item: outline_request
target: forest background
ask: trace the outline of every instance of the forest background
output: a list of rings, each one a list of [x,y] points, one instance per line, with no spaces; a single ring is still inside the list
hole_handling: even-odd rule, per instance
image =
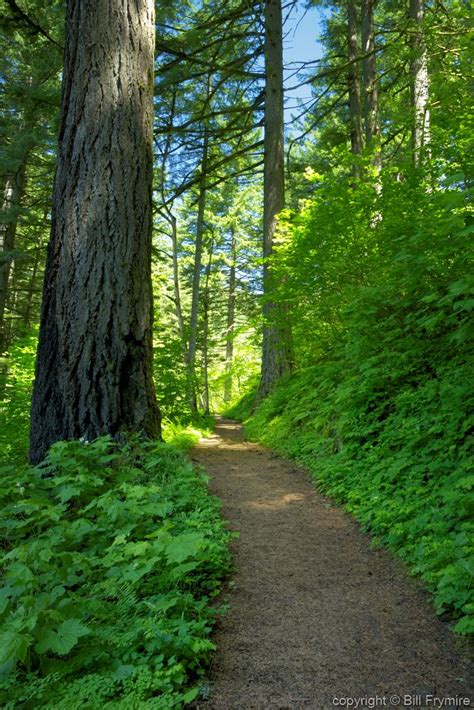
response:
[[[319,486],[354,513],[375,538],[401,556],[434,593],[438,612],[453,620],[460,635],[474,632],[472,513],[473,302],[474,296],[472,238],[472,86],[469,82],[471,26],[468,4],[461,0],[313,2],[307,15],[295,1],[283,5],[283,32],[290,43],[297,11],[307,33],[320,37],[312,58],[296,59],[297,45],[283,72],[287,97],[284,162],[276,231],[266,243],[263,236],[265,145],[264,129],[271,101],[263,3],[205,1],[199,3],[159,2],[156,9],[153,260],[154,318],[154,375],[159,404],[170,428],[219,411],[247,420],[247,434],[301,461],[311,470]],[[0,160],[0,186],[3,198],[0,232],[0,444],[6,464],[17,467],[26,463],[29,414],[56,154],[63,44],[64,3],[2,1],[1,38],[5,49],[0,62],[3,149]],[[281,349],[276,359],[264,354],[269,341]]]

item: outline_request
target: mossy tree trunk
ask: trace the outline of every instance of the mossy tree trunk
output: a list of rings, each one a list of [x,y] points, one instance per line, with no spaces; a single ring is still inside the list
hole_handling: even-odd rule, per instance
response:
[[[187,355],[187,377],[188,399],[190,410],[194,416],[198,413],[196,382],[196,357],[198,333],[199,306],[203,243],[205,227],[205,216],[207,193],[207,173],[209,142],[209,133],[206,126],[204,133],[200,173],[198,208],[196,224],[196,236],[195,240],[191,307],[189,325],[189,339]]]

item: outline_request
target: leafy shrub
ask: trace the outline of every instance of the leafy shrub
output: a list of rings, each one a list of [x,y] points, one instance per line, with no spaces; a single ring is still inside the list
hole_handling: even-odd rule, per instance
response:
[[[201,416],[187,423],[182,423],[168,419],[162,420],[162,435],[165,441],[172,444],[176,448],[180,450],[185,451],[193,447],[199,440],[202,436],[210,435],[214,429],[215,421],[213,417],[209,416]]]
[[[465,247],[473,228],[462,176],[446,177],[445,183],[429,190],[406,170],[406,181],[394,181],[389,172],[383,175],[383,189],[375,206],[356,192],[367,188],[328,178],[292,222],[284,224],[274,259],[281,299],[291,317],[298,370],[279,384],[272,393],[251,415],[252,392],[232,409],[233,415],[247,420],[247,435],[301,461],[308,467],[319,487],[347,507],[373,535],[375,542],[390,547],[433,592],[436,609],[456,620],[455,631],[466,635],[474,633],[474,548],[473,499],[474,351],[473,342],[474,274],[473,252]],[[375,212],[381,217],[375,221],[366,218]]]
[[[162,708],[180,707],[197,695],[200,676],[214,647],[209,637],[216,610],[209,605],[219,590],[222,577],[229,570],[228,533],[224,530],[217,501],[208,494],[205,477],[191,466],[177,450],[164,443],[133,443],[120,447],[107,437],[91,443],[74,441],[55,443],[43,465],[23,469],[5,467],[1,470],[0,493],[2,511],[0,520],[1,568],[4,585],[0,590],[0,703],[4,708],[23,707],[74,708],[139,707]]]
[[[278,386],[245,425],[248,436],[296,459],[309,468],[319,488],[345,506],[373,534],[375,543],[385,545],[410,565],[413,573],[421,577],[433,593],[438,613],[448,612],[456,621],[455,632],[468,635],[474,632],[474,596],[472,580],[474,572],[473,474],[472,469],[473,447],[468,432],[472,430],[473,380],[459,364],[439,370],[436,378],[410,382],[385,398],[382,390],[374,389],[374,380],[384,376],[384,363],[357,372],[348,370],[346,361],[329,363],[302,371]]]

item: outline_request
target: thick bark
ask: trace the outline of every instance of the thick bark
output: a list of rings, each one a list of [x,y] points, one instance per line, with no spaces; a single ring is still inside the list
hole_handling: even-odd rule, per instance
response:
[[[362,125],[361,96],[359,70],[357,59],[359,54],[358,41],[358,33],[357,10],[356,0],[348,0],[347,9],[347,46],[349,66],[348,77],[350,124],[351,152],[355,155],[361,155],[363,146]],[[360,174],[359,166],[355,165],[353,171],[356,177]]]
[[[235,312],[236,261],[236,239],[235,228],[232,227],[231,250],[231,263],[229,277],[229,286],[227,308],[226,339],[225,379],[224,392],[224,402],[229,403],[232,397],[232,373],[234,342]]]
[[[200,283],[202,260],[202,253],[204,230],[204,220],[207,194],[206,187],[208,155],[208,133],[206,129],[204,137],[201,164],[201,176],[199,186],[199,196],[197,217],[192,292],[192,296],[189,331],[189,339],[187,359],[187,372],[188,398],[190,409],[193,414],[197,413],[196,383],[195,368],[197,341],[200,288]]]
[[[152,378],[151,217],[154,24],[152,0],[68,0],[65,57],[58,160],[53,199],[52,223],[45,278],[40,335],[32,407],[30,453],[31,462],[41,461],[51,444],[58,440],[84,437],[87,441],[108,433],[119,438],[125,432],[138,432],[150,437],[160,436],[160,420]]]
[[[268,261],[273,251],[274,238],[278,214],[285,206],[284,161],[284,117],[283,72],[282,11],[281,0],[265,0],[265,111],[264,124],[265,128],[264,147],[264,226],[263,255],[265,259],[263,277],[265,297],[263,311],[264,321],[262,351],[262,365],[259,392],[260,397],[266,395],[272,388],[278,379],[290,369],[291,358],[288,346],[290,341],[283,323],[284,319],[280,308],[272,299],[272,276]]]
[[[423,152],[430,141],[430,113],[428,108],[429,100],[429,80],[426,43],[423,29],[424,13],[424,0],[410,0],[410,17],[412,24],[410,37],[411,51],[411,98],[413,115],[412,138],[413,164],[418,165],[422,160]]]
[[[24,193],[26,178],[26,155],[24,160],[13,175],[8,177],[5,183],[2,211],[4,220],[0,227],[0,356],[7,351],[9,343],[9,331],[5,319],[5,311],[7,303],[7,297],[11,274],[13,259],[7,254],[15,249],[15,244],[18,219],[18,212]]]
[[[364,91],[364,112],[365,134],[367,144],[375,143],[374,150],[374,164],[379,170],[381,166],[381,156],[379,143],[380,133],[379,104],[378,85],[376,67],[374,24],[374,8],[377,0],[361,0],[361,24],[362,52],[364,56],[362,63],[362,68]]]

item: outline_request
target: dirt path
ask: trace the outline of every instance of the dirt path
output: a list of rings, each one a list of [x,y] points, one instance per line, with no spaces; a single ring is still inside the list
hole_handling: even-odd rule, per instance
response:
[[[220,419],[214,437],[202,441],[191,456],[206,467],[211,476],[211,490],[224,501],[224,515],[241,535],[234,545],[236,571],[229,595],[230,609],[215,634],[218,650],[210,675],[210,699],[197,705],[204,710],[215,708],[231,710],[301,708],[357,707],[356,698],[368,698],[357,706],[361,707],[394,707],[391,696],[419,696],[409,704],[403,701],[397,707],[442,707],[424,696],[431,694],[438,698],[470,696],[474,708],[472,669],[456,650],[449,628],[435,617],[427,595],[386,552],[371,550],[369,540],[350,517],[317,492],[301,470],[260,447],[244,441],[240,425]],[[467,707],[463,704],[447,705],[443,707]]]

